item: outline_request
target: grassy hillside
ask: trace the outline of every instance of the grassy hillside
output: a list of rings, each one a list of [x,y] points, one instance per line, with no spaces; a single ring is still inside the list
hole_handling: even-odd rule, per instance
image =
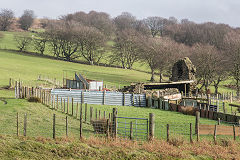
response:
[[[41,58],[32,56],[21,55],[21,53],[16,53],[4,51],[0,51],[0,70],[1,74],[0,81],[0,86],[7,85],[10,78],[17,79],[21,79],[21,80],[30,84],[36,83],[39,74],[55,78],[62,82],[63,74],[63,70],[70,70],[77,71],[84,75],[88,78],[98,80],[103,80],[105,84],[114,85],[118,86],[119,85],[123,86],[124,85],[128,85],[132,82],[145,82],[150,79],[150,75],[142,72],[137,72],[137,71],[114,68],[103,67],[87,65],[73,63],[62,61],[53,60],[45,58]]]

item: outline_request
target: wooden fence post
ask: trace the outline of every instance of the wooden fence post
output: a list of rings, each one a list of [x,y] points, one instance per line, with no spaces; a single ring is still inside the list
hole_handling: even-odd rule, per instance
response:
[[[99,110],[99,119],[101,119],[101,110]]]
[[[195,134],[197,134],[197,141],[199,141],[199,128],[200,116],[200,112],[198,111],[196,112],[196,116],[195,129]]]
[[[61,103],[60,101],[61,109],[62,113],[63,111],[63,104],[62,106],[63,102],[62,97],[61,98]]]
[[[106,124],[107,128],[106,133],[106,137],[109,138],[109,120],[108,118]]]
[[[103,94],[103,105],[105,105],[105,101],[106,91],[104,89]]]
[[[65,103],[65,97],[64,100],[64,114],[65,112],[65,107],[66,109],[65,105],[66,101]]]
[[[82,109],[81,107],[80,116],[80,130],[79,135],[80,133],[80,139],[82,139]]]
[[[96,110],[95,117],[97,121],[98,114],[97,109],[96,107]]]
[[[193,143],[192,134],[192,123],[190,123],[190,143]]]
[[[233,134],[234,142],[236,140],[236,136],[235,125],[233,125]]]
[[[26,138],[27,130],[27,114],[25,112],[24,117],[24,135]]]
[[[220,125],[220,118],[218,118],[218,125]]]
[[[76,119],[78,115],[78,111],[79,105],[77,101],[76,108]]]
[[[133,124],[131,120],[130,125],[130,140],[133,140]]]
[[[73,117],[74,107],[74,98],[72,96],[72,115]]]
[[[167,124],[167,142],[169,142],[169,124]]]
[[[113,130],[114,132],[113,131],[114,135],[114,138],[117,138],[117,108],[113,108],[113,125],[114,125]]]
[[[66,127],[65,125],[66,129],[66,137],[68,137],[68,117],[66,115]]]
[[[56,116],[57,115],[53,114],[53,139],[55,139],[56,138],[55,125]]]
[[[90,107],[90,123],[92,121],[93,111],[93,107]]]
[[[67,114],[69,114],[69,96],[67,99]]]
[[[87,103],[85,103],[85,122],[87,122]]]
[[[57,100],[56,104],[57,102],[56,107],[57,111],[58,110],[59,104],[58,100],[59,102],[58,94],[57,96],[56,102]]]
[[[217,129],[217,125],[215,125],[214,131],[214,135],[213,140],[214,138],[214,142],[216,145],[216,139]]]
[[[17,136],[19,136],[19,115],[17,111],[17,120],[16,118],[17,122]]]
[[[153,113],[149,113],[149,139],[150,141],[154,139],[155,124],[155,118]]]

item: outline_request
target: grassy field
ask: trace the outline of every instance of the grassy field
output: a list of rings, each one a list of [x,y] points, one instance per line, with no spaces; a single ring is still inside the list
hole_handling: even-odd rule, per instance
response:
[[[105,84],[112,85],[121,86],[128,85],[132,82],[145,82],[150,79],[150,75],[142,72],[132,71],[134,70],[128,70],[117,68],[104,67],[87,65],[80,64],[62,61],[52,60],[50,59],[31,56],[21,55],[21,53],[16,52],[16,53],[4,51],[0,51],[0,71],[2,76],[0,78],[0,85],[2,86],[8,84],[9,78],[12,78],[17,80],[21,80],[30,85],[35,84],[38,77],[38,75],[48,76],[56,79],[62,82],[63,74],[63,70],[70,70],[77,71],[84,75],[88,78],[98,80],[103,80]]]
[[[65,120],[66,114],[51,109],[39,103],[31,103],[26,100],[14,98],[14,91],[10,90],[0,89],[0,135],[4,135],[1,139],[0,144],[7,144],[5,148],[0,149],[0,157],[4,157],[4,159],[12,159],[16,155],[23,159],[28,159],[32,156],[37,159],[50,159],[54,156],[57,158],[76,158],[83,155],[74,154],[78,151],[87,157],[84,158],[105,159],[104,153],[108,153],[111,147],[102,148],[103,154],[98,157],[91,157],[91,154],[98,153],[87,144],[80,142],[74,143],[70,143],[74,149],[75,145],[84,146],[87,148],[84,154],[82,149],[68,150],[74,153],[65,155],[65,152],[68,152],[67,146],[61,142],[53,144],[52,140],[48,140],[50,144],[44,144],[38,142],[34,139],[15,139],[16,131],[16,114],[19,113],[20,126],[20,134],[23,135],[23,115],[27,112],[28,122],[27,136],[32,137],[37,137],[52,138],[52,124],[53,114],[56,114],[56,137],[65,137]],[[86,65],[26,55],[22,53],[0,50],[0,87],[7,86],[10,78],[23,81],[24,85],[33,86],[40,85],[45,82],[37,80],[39,75],[46,76],[62,81],[63,74],[63,70],[73,70],[81,73],[90,79],[103,80],[105,84],[110,85],[121,86],[128,85],[132,82],[146,82],[151,78],[149,74],[132,70]],[[148,108],[144,108],[121,106],[88,105],[101,112],[105,111],[110,114],[115,106],[118,110],[118,116],[141,118],[148,118],[150,113],[154,113],[156,126],[155,135],[156,138],[166,138],[166,124],[170,124],[170,134],[172,138],[176,135],[182,134],[184,138],[189,138],[189,124],[192,123],[194,127],[195,117],[184,115],[180,113]],[[114,156],[113,159],[138,159],[140,155],[146,159],[159,159],[162,155],[162,151],[160,155],[152,154],[150,150],[145,151],[140,149],[131,154],[130,150],[126,153],[121,149],[118,148],[118,152],[109,153],[107,157]],[[78,139],[79,135],[79,117],[73,117],[69,116],[69,137]],[[14,42],[12,42],[13,34],[6,32],[5,38],[0,42],[1,48],[14,49]],[[85,124],[83,126],[83,137],[90,137],[94,134],[92,126]],[[216,121],[205,119],[201,119],[201,123],[206,124],[215,124]],[[181,155],[170,155],[170,158],[187,158]],[[38,151],[28,145],[43,148]],[[189,153],[190,158],[200,158]],[[203,136],[202,138],[212,139],[212,136]],[[44,149],[55,150],[50,153]],[[58,153],[62,148],[64,153]],[[169,155],[165,155],[165,158],[169,158]],[[132,158],[133,154],[138,156]],[[39,152],[47,153],[45,155]],[[9,138],[7,135],[11,135]],[[101,148],[99,145],[97,148]]]

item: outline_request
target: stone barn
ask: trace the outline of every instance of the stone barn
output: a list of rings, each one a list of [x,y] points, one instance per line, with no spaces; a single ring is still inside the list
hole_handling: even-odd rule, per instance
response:
[[[196,72],[196,68],[195,67],[192,63],[188,57],[185,57],[185,58],[178,60],[174,65],[172,69],[172,76],[170,80],[175,82],[180,81],[192,80],[194,81],[196,80],[195,76]]]

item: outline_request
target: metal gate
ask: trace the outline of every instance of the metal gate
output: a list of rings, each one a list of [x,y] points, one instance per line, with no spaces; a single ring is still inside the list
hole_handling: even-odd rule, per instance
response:
[[[130,138],[134,140],[147,140],[148,138],[148,119],[144,118],[140,118],[122,117],[116,117],[117,127],[117,133],[118,137],[125,138]]]

